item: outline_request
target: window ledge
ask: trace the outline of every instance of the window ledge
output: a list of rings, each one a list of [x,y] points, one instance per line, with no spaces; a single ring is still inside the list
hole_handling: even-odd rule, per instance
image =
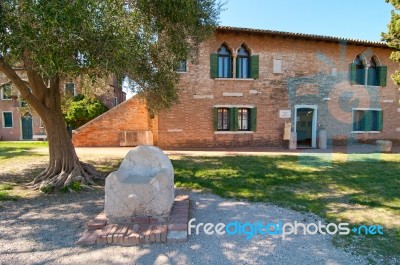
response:
[[[350,133],[356,134],[360,134],[364,133],[369,134],[377,134],[382,132],[380,131],[353,131]]]
[[[252,134],[255,132],[253,131],[214,131],[214,134]]]
[[[256,79],[252,78],[215,78],[215,80],[222,81],[253,81]]]
[[[0,99],[3,101],[11,101],[12,99],[13,98],[9,99]]]
[[[187,71],[176,71],[176,73],[181,74],[186,74],[189,72]]]
[[[352,84],[352,86],[359,87],[366,87],[375,88],[378,89],[383,87],[381,86],[376,86],[368,85],[356,84]]]

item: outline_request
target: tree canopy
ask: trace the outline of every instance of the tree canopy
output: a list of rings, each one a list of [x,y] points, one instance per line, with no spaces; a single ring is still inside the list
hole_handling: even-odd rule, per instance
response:
[[[85,73],[92,76],[127,75],[135,82],[135,88],[146,96],[150,108],[157,109],[168,107],[177,99],[176,81],[177,76],[174,70],[181,59],[195,58],[198,45],[211,34],[218,18],[220,5],[216,0],[176,0],[172,1],[158,0],[2,0],[0,4],[0,53],[5,61],[11,65],[24,62],[24,67],[31,67],[42,76],[52,78],[56,76],[65,77],[72,77]]]
[[[388,46],[393,48],[397,51],[393,51],[390,57],[390,59],[396,62],[400,63],[400,16],[399,12],[400,8],[400,0],[386,0],[386,2],[390,3],[394,6],[395,10],[392,11],[390,24],[388,26],[388,32],[386,33],[382,33],[383,40],[387,42]],[[398,85],[400,85],[400,72],[398,69],[392,76],[393,81]]]
[[[49,191],[70,185],[74,182],[91,183],[98,175],[93,167],[79,161],[68,134],[61,107],[62,97],[60,86],[63,80],[83,75],[89,77],[94,83],[97,79],[116,75],[120,80],[125,76],[134,81],[134,87],[139,96],[143,96],[149,109],[156,111],[170,107],[177,100],[178,94],[177,84],[178,76],[175,70],[182,59],[195,60],[200,43],[213,34],[213,28],[217,25],[221,4],[216,0],[0,0],[0,69],[18,89],[21,95],[40,116],[45,124],[49,146],[50,160],[48,168],[35,178],[34,185],[45,191]],[[16,72],[14,67],[22,67],[26,72],[28,80],[23,80]]]

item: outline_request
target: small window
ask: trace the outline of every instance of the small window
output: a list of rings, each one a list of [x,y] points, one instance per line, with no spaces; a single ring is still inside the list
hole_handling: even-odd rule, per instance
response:
[[[250,130],[249,122],[250,118],[249,120],[250,113],[249,109],[245,108],[239,108],[238,111],[238,130],[241,131],[246,131]]]
[[[249,78],[250,74],[250,60],[249,53],[244,46],[240,46],[242,47],[238,50],[237,59],[237,78]]]
[[[273,59],[273,73],[279,74],[277,73],[282,73],[282,60],[278,59]]]
[[[180,60],[178,67],[176,71],[179,72],[187,72],[187,60],[182,60],[181,62]]]
[[[13,126],[13,117],[12,112],[3,112],[3,127],[6,128],[12,128]]]
[[[5,84],[1,86],[1,99],[4,100],[11,100],[12,98],[12,87],[10,83],[6,84]]]
[[[77,95],[76,94],[75,88],[75,84],[73,82],[69,82],[65,84],[65,91],[66,95],[73,96]]]
[[[118,98],[116,97],[115,96],[113,102],[114,106],[117,106],[118,104]]]
[[[353,131],[382,131],[383,127],[383,118],[382,111],[380,110],[354,110],[353,115]]]
[[[44,124],[42,118],[39,117],[39,128],[44,128]]]
[[[218,131],[227,131],[230,129],[229,122],[229,109],[227,108],[218,108]]]
[[[232,58],[231,53],[228,48],[224,45],[222,45],[220,49],[218,51],[218,77],[221,78],[231,78],[232,76]]]

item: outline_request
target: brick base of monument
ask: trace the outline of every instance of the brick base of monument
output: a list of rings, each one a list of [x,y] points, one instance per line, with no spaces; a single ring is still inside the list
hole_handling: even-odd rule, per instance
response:
[[[99,214],[96,218],[88,223],[86,230],[76,244],[81,245],[107,244],[118,245],[127,245],[125,246],[155,243],[170,243],[187,241],[188,234],[187,229],[189,214],[189,199],[188,195],[180,195],[175,198],[172,209],[168,218],[140,217],[133,217],[125,220],[123,224],[115,224],[110,222],[107,218],[104,213]]]

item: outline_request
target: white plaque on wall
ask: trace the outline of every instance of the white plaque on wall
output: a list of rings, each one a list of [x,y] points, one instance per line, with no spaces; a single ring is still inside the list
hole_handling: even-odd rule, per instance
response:
[[[282,118],[291,118],[291,110],[280,110],[279,113],[279,117]]]

